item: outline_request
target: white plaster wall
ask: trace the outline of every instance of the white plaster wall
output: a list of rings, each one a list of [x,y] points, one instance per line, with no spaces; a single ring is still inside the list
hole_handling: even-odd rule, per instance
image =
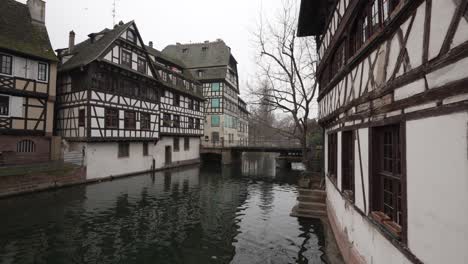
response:
[[[331,207],[330,209],[335,212],[338,224],[342,232],[347,234],[349,241],[369,264],[407,264],[412,263],[397,249],[366,219],[360,214],[348,203],[344,200],[339,192],[335,188],[331,182],[327,179],[326,182],[328,206]]]
[[[163,136],[152,150],[150,150],[150,155],[154,156],[156,163],[156,168],[160,168],[164,167],[165,159],[165,146],[171,146],[172,154],[172,162],[179,162],[189,160],[200,159],[200,138],[196,137],[190,137],[190,149],[185,151],[184,146],[184,137],[179,137],[179,151],[174,153],[173,141],[173,137]]]
[[[130,153],[129,157],[119,158],[118,155],[118,142],[110,142],[108,143],[86,143],[86,150],[87,179],[94,179],[112,176],[138,172],[142,171],[149,170],[152,164],[152,159],[151,152],[153,154],[154,144],[150,143],[148,144],[149,156],[143,156],[143,142],[130,143]]]
[[[406,127],[407,133],[407,181],[408,203],[408,240],[410,249],[425,263],[465,263],[468,259],[468,153],[468,112],[429,118],[408,122]]]
[[[456,5],[454,1],[442,0],[433,0],[432,3],[431,26],[430,34],[429,53],[429,59],[436,57],[440,52],[443,43],[455,11]]]

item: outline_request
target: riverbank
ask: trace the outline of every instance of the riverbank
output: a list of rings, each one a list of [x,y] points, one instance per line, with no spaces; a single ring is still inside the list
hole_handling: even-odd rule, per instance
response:
[[[86,184],[98,183],[147,173],[158,172],[177,169],[200,164],[200,159],[194,159],[170,164],[160,168],[123,174],[91,179],[86,179],[86,167],[61,163],[55,164],[46,164],[17,168],[11,168],[0,173],[0,199],[21,195],[52,190]]]

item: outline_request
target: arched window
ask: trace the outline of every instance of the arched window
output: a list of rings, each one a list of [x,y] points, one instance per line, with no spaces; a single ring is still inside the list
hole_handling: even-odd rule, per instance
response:
[[[17,143],[17,152],[22,153],[31,153],[36,151],[36,147],[34,142],[30,140],[23,140]]]

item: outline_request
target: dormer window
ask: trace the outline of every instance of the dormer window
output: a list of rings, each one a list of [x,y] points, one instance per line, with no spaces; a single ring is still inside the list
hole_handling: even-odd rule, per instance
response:
[[[197,73],[198,77],[200,78],[204,76],[204,72],[201,70],[200,69]]]
[[[11,75],[12,73],[12,57],[7,55],[0,54],[0,73],[2,74]]]
[[[136,43],[136,35],[134,31],[130,30],[128,30],[127,33],[127,39],[129,42]]]
[[[185,48],[181,51],[184,53],[188,53],[188,48]]]
[[[205,52],[208,50],[208,47],[202,47],[202,51]]]

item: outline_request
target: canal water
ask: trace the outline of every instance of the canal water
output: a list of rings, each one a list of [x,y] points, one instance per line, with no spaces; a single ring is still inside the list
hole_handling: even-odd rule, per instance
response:
[[[155,177],[144,175],[95,184],[69,188],[0,200],[0,263],[198,263],[324,263],[324,233],[320,220],[301,220],[289,216],[297,196],[295,184],[298,171],[274,171],[273,155],[254,165],[250,164],[250,170],[245,163],[248,157],[244,157],[242,166],[222,167],[211,164],[174,171],[157,173]]]

